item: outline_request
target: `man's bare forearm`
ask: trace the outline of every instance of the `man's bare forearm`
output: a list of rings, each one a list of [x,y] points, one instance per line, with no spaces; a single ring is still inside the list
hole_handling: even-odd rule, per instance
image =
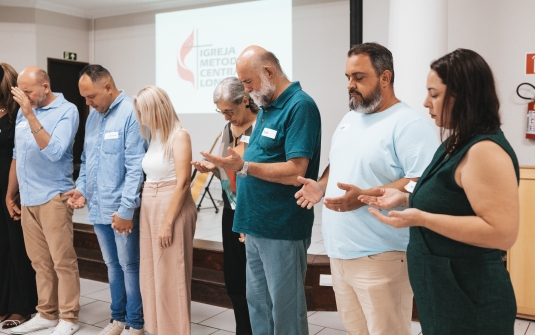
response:
[[[38,146],[41,150],[45,149],[48,145],[50,141],[51,137],[46,130],[41,127],[43,127],[32,111],[32,116],[28,116],[27,119],[30,129],[33,133],[33,135]]]
[[[323,191],[323,195],[325,195],[326,189],[328,182],[330,167],[330,165],[328,165],[324,171],[322,175],[318,181],[319,186],[320,186]]]
[[[263,180],[276,183],[287,185],[300,186],[301,184],[297,180],[297,176],[304,176],[309,162],[309,158],[295,158],[286,162],[274,163],[263,163],[249,162],[248,174]]]

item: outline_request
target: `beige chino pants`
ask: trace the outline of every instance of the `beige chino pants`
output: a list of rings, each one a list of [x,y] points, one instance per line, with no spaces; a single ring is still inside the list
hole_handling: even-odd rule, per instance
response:
[[[338,313],[349,335],[411,335],[412,301],[413,293],[409,282],[406,257],[405,252],[394,251],[348,260],[334,258],[330,259],[333,287],[336,299]]]
[[[77,257],[73,244],[73,224],[72,220],[73,210],[66,204],[68,197],[58,194],[46,203],[38,206],[23,206],[21,219],[26,249],[35,271],[38,295],[38,304],[36,308],[42,318],[52,320],[57,319],[59,310],[59,317],[67,322],[78,323],[80,284]]]

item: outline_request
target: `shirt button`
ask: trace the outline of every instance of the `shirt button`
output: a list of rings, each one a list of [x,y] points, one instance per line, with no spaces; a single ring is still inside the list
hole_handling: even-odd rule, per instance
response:
[[[264,122],[264,119],[262,119],[262,122]]]

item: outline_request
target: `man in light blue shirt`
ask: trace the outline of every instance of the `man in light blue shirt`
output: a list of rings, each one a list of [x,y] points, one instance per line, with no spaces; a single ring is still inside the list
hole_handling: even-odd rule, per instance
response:
[[[70,196],[69,203],[75,208],[83,207],[86,199],[89,211],[87,220],[93,224],[107,266],[112,300],[111,306],[112,316],[109,325],[97,334],[119,335],[143,334],[143,317],[141,296],[139,284],[139,219],[140,193],[143,176],[141,161],[147,149],[146,141],[141,137],[139,126],[135,118],[132,100],[116,88],[113,78],[107,70],[99,65],[88,65],[80,72],[79,89],[87,104],[93,108],[87,119],[83,153],[80,174],[76,182],[76,189],[66,193]]]
[[[299,178],[304,185],[296,195],[301,206],[310,208],[325,195],[322,224],[322,231],[327,252],[331,260],[331,271],[338,312],[348,334],[411,335],[412,292],[408,278],[407,263],[405,254],[409,237],[409,229],[397,229],[381,223],[368,212],[366,206],[357,199],[360,194],[374,195],[376,187],[391,187],[407,192],[404,187],[411,181],[416,181],[423,173],[438,147],[438,139],[432,126],[417,112],[396,98],[393,88],[394,74],[392,55],[389,50],[375,43],[363,43],[350,49],[346,66],[348,84],[350,112],[345,115],[333,136],[329,158],[330,164],[317,182],[309,179]]]
[[[30,66],[21,72],[17,81],[18,87],[11,88],[14,98],[20,106],[16,121],[15,132],[15,142],[7,198],[14,198],[14,190],[19,189],[21,205],[21,223],[23,229],[26,249],[35,271],[38,295],[37,313],[31,320],[16,327],[10,331],[15,334],[25,334],[48,328],[55,327],[53,335],[69,335],[75,333],[79,328],[78,322],[80,287],[77,259],[73,244],[72,210],[66,205],[67,197],[65,193],[73,187],[73,145],[79,122],[79,115],[75,105],[65,100],[61,93],[52,93],[50,86],[50,79],[45,71],[35,66]]]

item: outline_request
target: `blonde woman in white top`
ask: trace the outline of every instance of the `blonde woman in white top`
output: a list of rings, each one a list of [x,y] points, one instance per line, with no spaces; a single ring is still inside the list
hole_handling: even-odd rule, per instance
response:
[[[182,127],[169,98],[165,91],[155,86],[147,86],[140,91],[134,99],[135,108],[142,135],[149,141],[149,148],[141,164],[147,177],[143,188],[140,218],[140,284],[145,320],[145,329],[150,333],[162,335],[190,335],[190,310],[193,243],[197,213],[190,189],[191,163],[192,156],[190,136]]]

